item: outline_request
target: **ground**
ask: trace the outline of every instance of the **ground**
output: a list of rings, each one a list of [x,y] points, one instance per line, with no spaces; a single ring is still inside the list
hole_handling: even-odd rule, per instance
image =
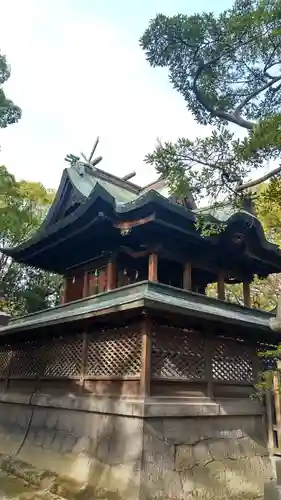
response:
[[[50,495],[42,490],[35,489],[25,484],[20,480],[11,476],[9,476],[3,472],[0,472],[0,500],[54,500],[60,498],[53,495]]]

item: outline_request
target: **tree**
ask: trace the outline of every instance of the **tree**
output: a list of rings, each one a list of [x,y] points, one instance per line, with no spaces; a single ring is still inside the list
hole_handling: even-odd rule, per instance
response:
[[[0,52],[0,128],[4,128],[11,124],[16,123],[21,117],[21,109],[17,106],[9,99],[7,97],[2,86],[9,79],[10,75],[10,69],[7,63],[6,57]]]
[[[40,225],[52,201],[54,195],[53,191],[45,189],[41,184],[24,181],[16,181],[14,177],[5,167],[1,165],[0,170],[0,246],[14,246],[30,236]],[[0,254],[0,280],[2,288],[2,296],[0,308],[14,314],[23,314],[54,305],[59,301],[61,278],[50,273],[18,264],[3,254]]]
[[[170,17],[159,14],[151,21],[140,41],[142,47],[151,66],[168,67],[170,80],[174,87],[183,97],[189,110],[199,124],[212,126],[213,130],[209,137],[198,138],[194,141],[187,138],[181,138],[175,143],[167,142],[163,144],[159,142],[154,152],[146,157],[147,162],[154,165],[159,173],[166,177],[172,191],[181,195],[188,185],[198,199],[204,194],[215,197],[223,193],[231,200],[235,199],[249,186],[244,182],[250,173],[263,166],[265,161],[276,158],[279,154],[281,141],[280,127],[281,123],[281,4],[279,0],[236,0],[231,8],[216,16],[212,13],[202,13],[189,16],[180,14]],[[234,136],[233,125],[244,134],[243,138]],[[274,177],[281,172],[280,166],[266,177]],[[265,181],[263,176],[251,185]]]

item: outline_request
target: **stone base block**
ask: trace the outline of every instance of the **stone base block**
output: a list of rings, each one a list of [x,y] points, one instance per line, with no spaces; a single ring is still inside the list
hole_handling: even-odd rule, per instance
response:
[[[81,498],[82,491],[84,500],[97,497],[134,500],[169,499],[207,500],[240,499],[255,499],[263,495],[264,485],[273,475],[272,465],[265,447],[263,417],[256,410],[246,415],[222,415],[211,412],[209,416],[185,416],[167,416],[167,411],[157,411],[157,417],[146,417],[110,414],[35,405],[6,403],[0,404],[0,453],[10,454],[9,461],[2,460],[2,467],[20,475],[20,470],[24,470],[24,478],[29,477],[30,482],[45,480],[45,486],[52,492],[68,498]]]
[[[264,491],[264,500],[281,500],[281,487],[277,485],[275,481],[270,481],[266,483],[265,482]]]

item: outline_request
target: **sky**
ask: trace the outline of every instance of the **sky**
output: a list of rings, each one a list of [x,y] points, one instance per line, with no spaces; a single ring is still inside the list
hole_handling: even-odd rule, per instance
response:
[[[63,160],[68,153],[89,155],[96,136],[101,138],[96,154],[104,156],[100,167],[120,177],[134,170],[138,173],[134,181],[144,185],[154,180],[156,175],[151,166],[144,164],[144,156],[153,150],[157,139],[175,140],[180,136],[192,138],[205,134],[205,130],[195,123],[182,98],[172,87],[169,81],[167,70],[151,68],[139,46],[139,39],[153,17],[160,12],[167,15],[173,15],[180,12],[188,14],[210,9],[210,0],[199,0],[192,2],[183,0],[0,0],[1,23],[0,34],[0,51],[6,55],[11,68],[11,77],[5,85],[6,95],[22,108],[22,118],[19,123],[0,130],[0,163],[5,165],[17,178],[40,182],[49,188],[57,188],[63,170],[67,165]],[[233,4],[231,0],[213,0],[212,9],[219,11]]]

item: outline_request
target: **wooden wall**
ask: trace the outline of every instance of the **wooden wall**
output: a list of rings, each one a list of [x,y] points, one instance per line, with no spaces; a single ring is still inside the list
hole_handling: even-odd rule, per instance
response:
[[[50,334],[42,340],[26,341],[10,345],[2,343],[0,347],[0,387],[13,390],[39,390],[45,392],[64,392],[69,391],[87,393],[128,396],[132,395],[193,396],[202,395],[210,397],[247,397],[252,394],[258,371],[257,356],[255,347],[239,340],[232,338],[208,336],[192,329],[183,329],[155,324],[150,318],[144,317],[130,326],[99,330],[91,329],[84,333],[64,335]]]

